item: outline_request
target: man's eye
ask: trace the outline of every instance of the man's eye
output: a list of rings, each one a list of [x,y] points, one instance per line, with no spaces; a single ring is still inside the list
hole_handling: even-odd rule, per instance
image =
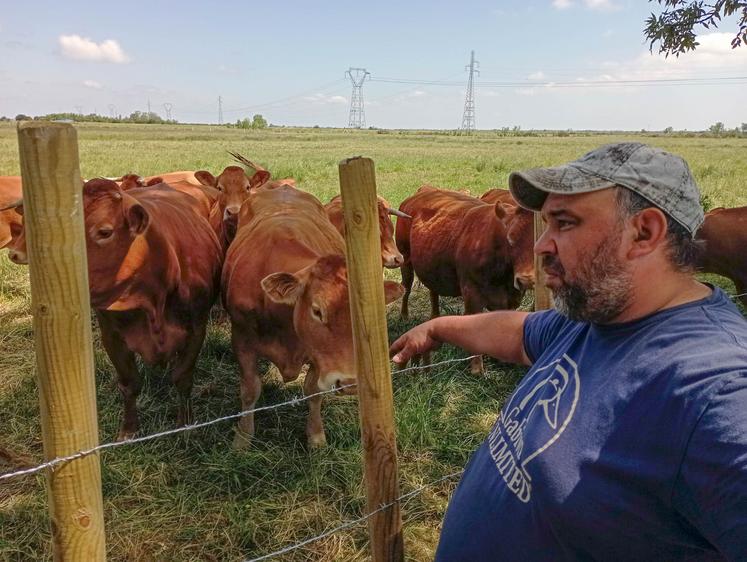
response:
[[[573,226],[574,224],[572,221],[560,219],[557,222],[558,228],[561,230],[565,230]]]

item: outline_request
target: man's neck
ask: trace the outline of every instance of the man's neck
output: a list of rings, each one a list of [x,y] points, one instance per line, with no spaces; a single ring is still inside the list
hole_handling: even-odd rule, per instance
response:
[[[616,323],[629,322],[673,307],[703,299],[709,296],[713,292],[708,286],[696,280],[690,273],[669,272],[654,281],[650,279],[644,280],[640,279],[634,285],[633,297],[630,303],[620,315],[613,319],[610,323]]]

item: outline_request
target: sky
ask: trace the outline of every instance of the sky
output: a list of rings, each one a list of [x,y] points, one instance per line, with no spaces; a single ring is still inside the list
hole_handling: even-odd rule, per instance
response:
[[[364,3],[329,1],[219,2],[136,0],[125,3],[69,1],[63,2],[0,0],[0,115],[75,112],[124,115],[149,109],[167,117],[166,105],[179,122],[218,122],[218,100],[221,96],[225,123],[259,113],[275,125],[347,127],[352,87],[344,72],[350,67],[365,68],[370,74],[362,85],[366,125],[385,128],[454,129],[462,124],[470,51],[474,50],[480,73],[475,76],[475,120],[477,128],[661,130],[667,127],[700,131],[721,120],[730,129],[747,122],[747,46],[731,50],[730,43],[736,29],[735,20],[724,20],[718,30],[700,30],[698,51],[675,58],[650,53],[642,31],[646,17],[659,7],[645,0],[410,1]]]

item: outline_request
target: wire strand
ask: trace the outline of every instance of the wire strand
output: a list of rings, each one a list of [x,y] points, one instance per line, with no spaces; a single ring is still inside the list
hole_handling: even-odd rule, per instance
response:
[[[116,448],[122,446],[131,445],[207,427],[222,422],[241,418],[253,413],[272,410],[287,406],[296,406],[312,398],[329,394],[336,393],[340,390],[357,386],[357,382],[299,397],[273,405],[264,406],[243,411],[203,422],[183,426],[178,428],[121,441],[110,442],[102,444],[64,456],[55,458],[32,467],[0,474],[0,481],[8,480],[15,477],[34,474],[48,468],[52,469],[61,464],[89,456],[100,451]],[[428,365],[412,367],[394,372],[397,374],[408,371],[419,370],[450,363],[464,362],[477,356],[447,360]]]
[[[442,477],[426,484],[412,491],[402,495],[391,502],[387,503],[359,518],[342,524],[319,535],[315,536],[273,552],[259,557],[246,560],[245,562],[257,562],[285,554],[302,547],[354,526],[365,521],[376,514],[391,508],[398,503],[411,498],[420,494],[425,490],[438,484],[446,480],[452,479],[462,474],[464,470],[461,470]]]

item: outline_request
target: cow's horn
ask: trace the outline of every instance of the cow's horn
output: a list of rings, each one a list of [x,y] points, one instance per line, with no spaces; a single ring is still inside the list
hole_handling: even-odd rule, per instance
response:
[[[412,216],[397,209],[389,208],[388,207],[387,211],[389,214],[402,218],[408,219],[412,219]]]

